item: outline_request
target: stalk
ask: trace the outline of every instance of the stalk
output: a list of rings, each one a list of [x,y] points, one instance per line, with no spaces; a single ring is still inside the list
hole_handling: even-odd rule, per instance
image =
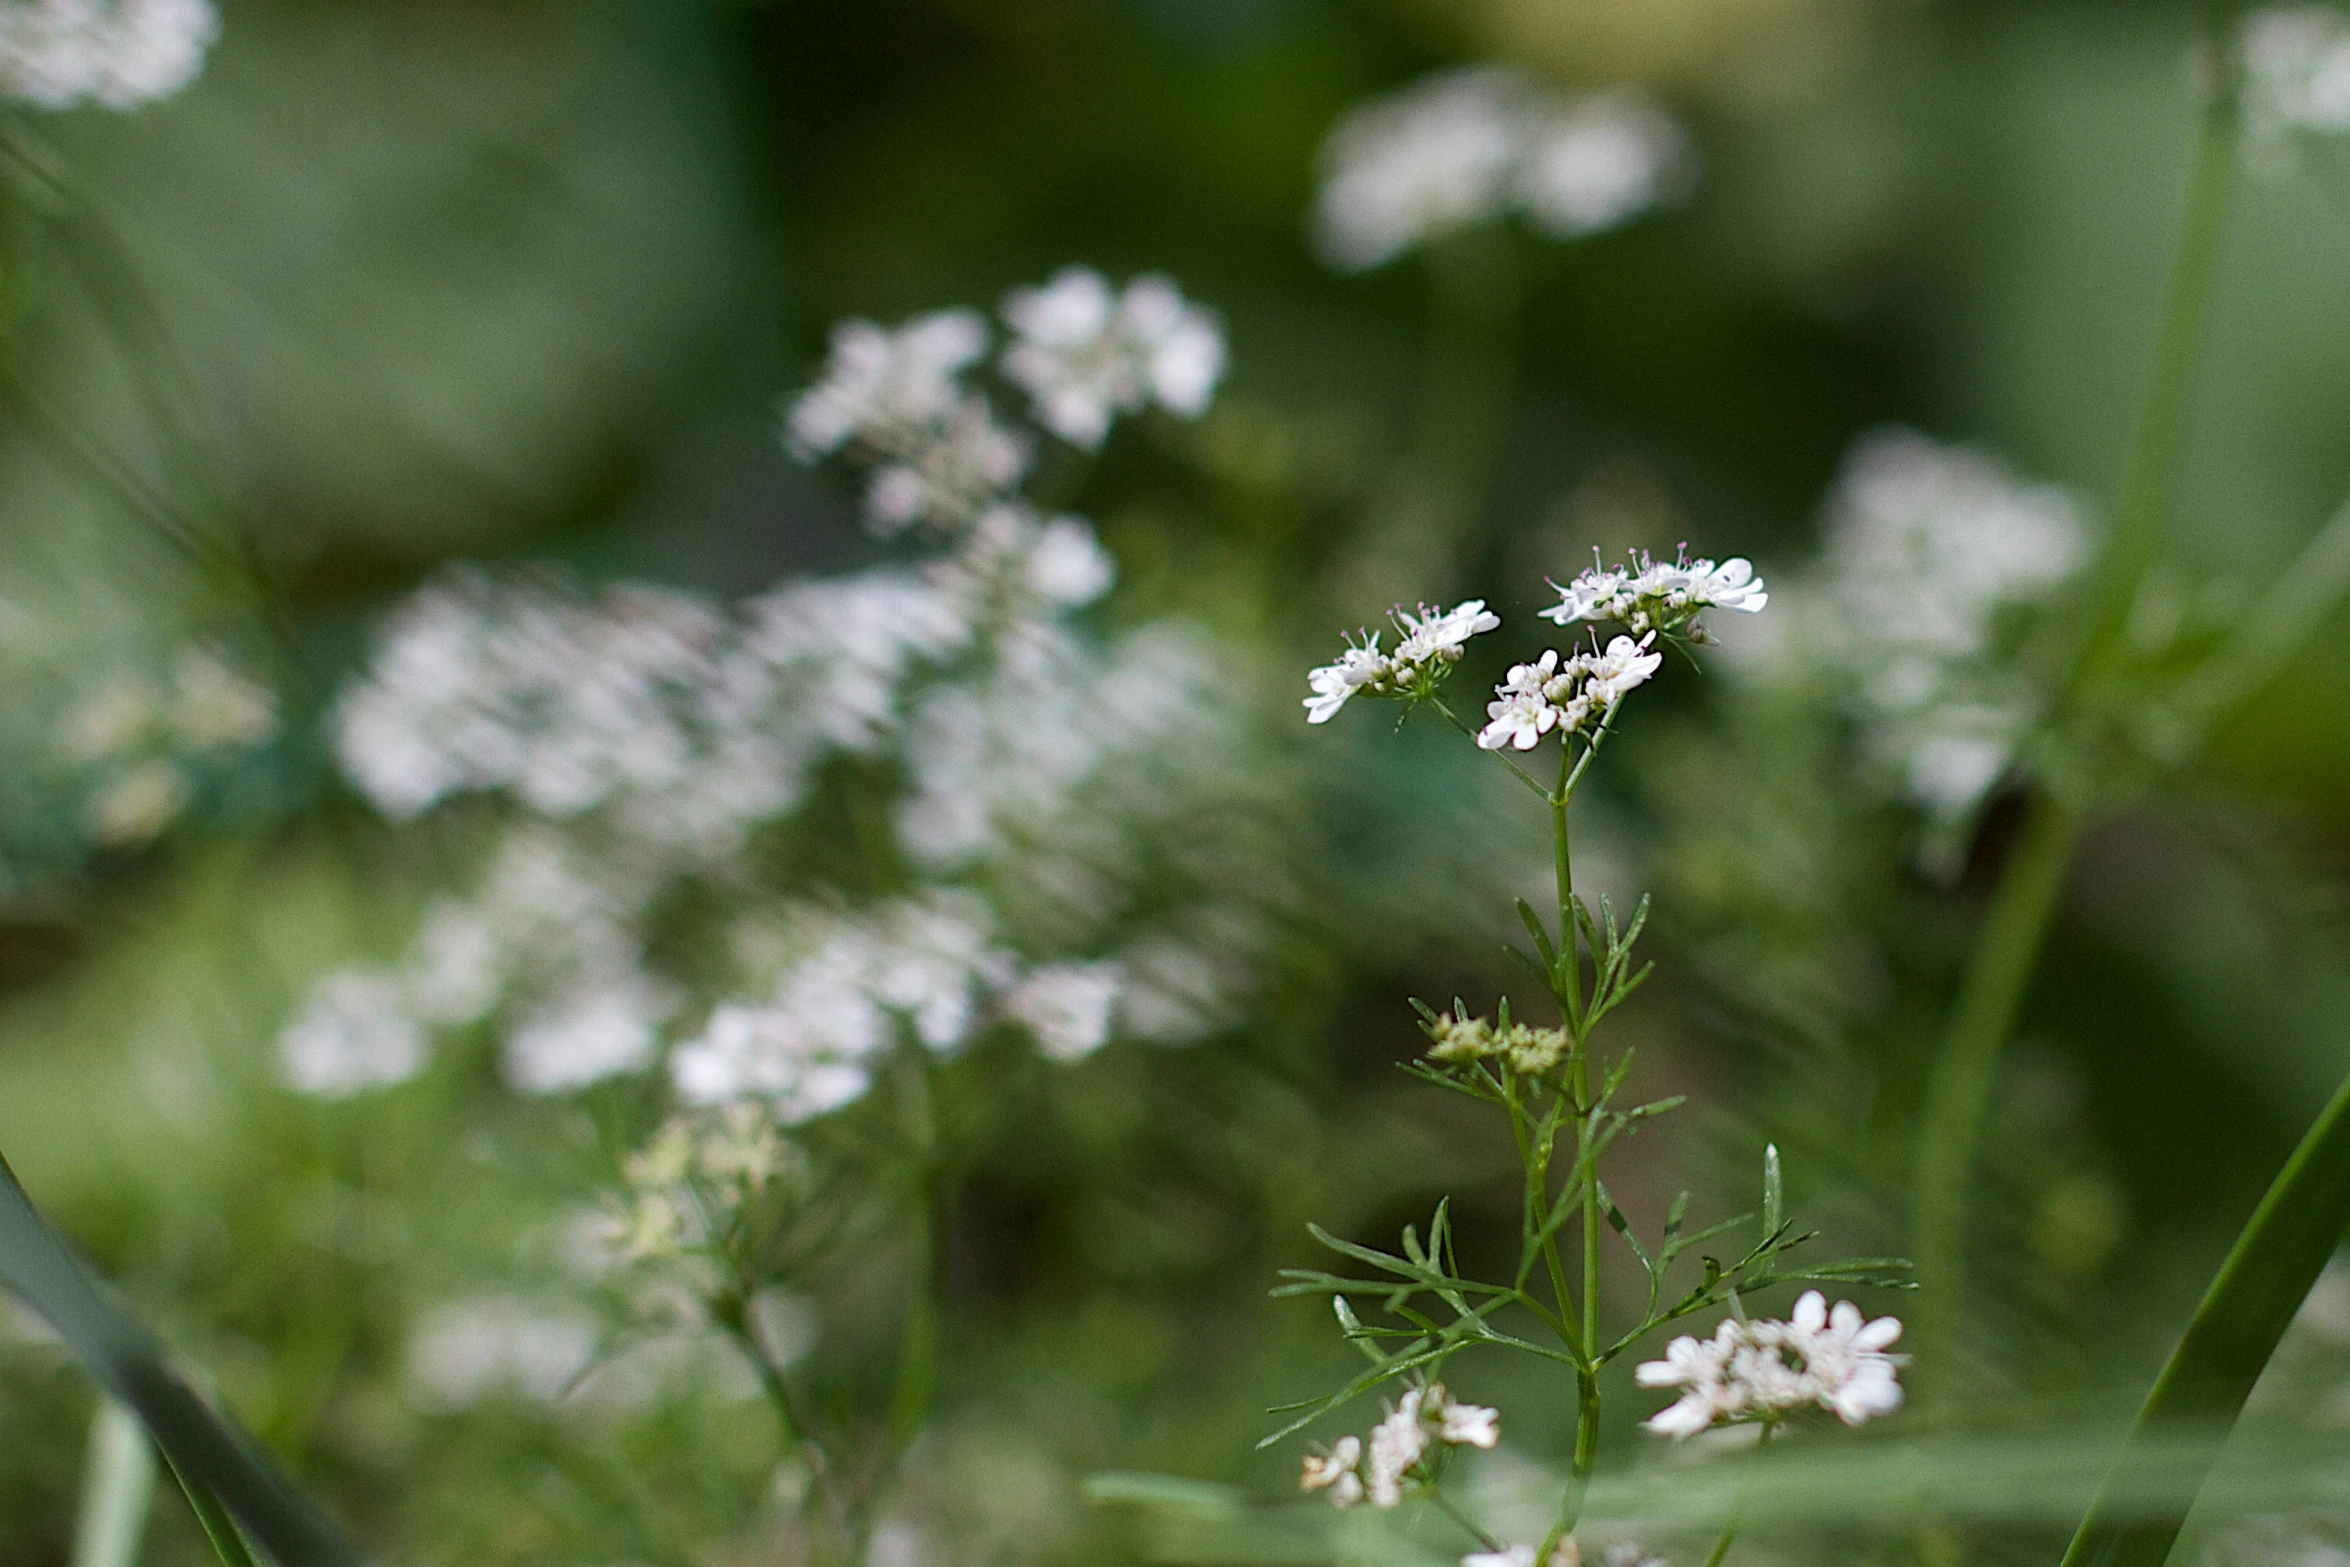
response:
[[[1933,1064],[1920,1120],[1912,1202],[1913,1247],[1925,1289],[1919,1311],[1919,1366],[1948,1368],[1965,1296],[1964,1239],[1968,1178],[2003,1051],[2049,922],[2082,821],[2075,807],[2037,788],[2027,803],[2023,839],[2004,868]],[[2232,84],[2222,82],[2204,102],[2186,198],[2123,487],[2092,586],[2090,606],[2059,706],[2077,706],[2122,657],[2130,610],[2156,557],[2173,501],[2197,377],[2208,334],[2237,162],[2237,112]],[[2205,25],[2213,59],[2223,58],[2225,5],[2215,5]]]

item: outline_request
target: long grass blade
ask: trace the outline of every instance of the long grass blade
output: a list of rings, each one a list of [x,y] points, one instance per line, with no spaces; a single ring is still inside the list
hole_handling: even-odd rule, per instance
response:
[[[2172,1503],[2153,1512],[2126,1513],[2115,1504],[2115,1493],[2129,1489],[2147,1451],[2181,1429],[2229,1431],[2290,1322],[2350,1225],[2350,1081],[2346,1079],[2281,1171],[2242,1231],[2137,1417],[2130,1436],[2065,1555],[2063,1567],[2162,1567],[2216,1453],[2177,1491]]]
[[[304,1498],[258,1444],[195,1394],[166,1363],[160,1344],[99,1283],[91,1270],[40,1215],[4,1160],[0,1158],[0,1282],[52,1326],[87,1373],[106,1393],[137,1413],[194,1500],[201,1493],[218,1501],[282,1567],[358,1567],[364,1559],[338,1528]]]
[[[112,1399],[101,1399],[93,1417],[71,1557],[71,1567],[135,1567],[152,1504],[158,1474],[154,1444],[135,1414]]]

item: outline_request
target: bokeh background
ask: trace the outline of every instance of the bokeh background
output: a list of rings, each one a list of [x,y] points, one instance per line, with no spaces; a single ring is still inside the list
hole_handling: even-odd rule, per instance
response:
[[[339,782],[319,721],[380,613],[449,560],[536,561],[731,595],[874,558],[842,484],[792,463],[776,440],[776,400],[814,374],[831,322],[992,301],[1066,263],[1167,272],[1224,318],[1233,369],[1211,413],[1114,444],[1080,497],[1121,566],[1104,624],[1188,617],[1233,659],[1291,895],[1246,1020],[1184,1050],[1129,1044],[1002,1088],[949,1211],[945,1377],[888,1564],[1130,1561],[1125,1522],[1079,1500],[1085,1474],[1135,1468],[1286,1488],[1295,1449],[1251,1452],[1269,1406],[1318,1393],[1351,1359],[1314,1301],[1267,1301],[1274,1269],[1310,1260],[1306,1220],[1378,1244],[1455,1192],[1468,1246],[1510,1243],[1516,1173],[1498,1132],[1395,1070],[1420,1047],[1404,1000],[1504,987],[1511,898],[1548,874],[1542,833],[1478,756],[1433,726],[1299,723],[1303,671],[1394,601],[1482,594],[1519,625],[1597,545],[1749,555],[1772,577],[1817,553],[1822,500],[1854,438],[1888,420],[1985,447],[2104,506],[2122,474],[2194,136],[2188,7],[1960,0],[877,0],[857,6],[669,0],[227,0],[222,41],[192,90],[138,116],[22,114],[8,136],[0,493],[0,1146],[32,1192],[230,1405],[387,1560],[478,1563],[764,1562],[779,1483],[765,1419],[721,1366],[625,1408],[499,1395],[450,1408],[417,1390],[409,1346],[437,1302],[540,1280],[595,1126],[593,1104],[516,1101],[479,1060],[388,1096],[322,1104],[280,1086],[271,1041],[315,972],[396,947],[448,865],[380,821]],[[2133,1405],[2245,1214],[2350,1061],[2350,643],[2339,619],[2180,777],[2090,831],[2007,1066],[1979,1173],[1963,1411],[1976,1425],[2092,1429]],[[1795,1209],[1847,1251],[1897,1251],[1923,1064],[2007,838],[1998,800],[1944,874],[1921,868],[1909,813],[1863,786],[1829,723],[1679,670],[1606,756],[1582,874],[1619,898],[1654,891],[1657,976],[1621,1025],[1648,1085],[1696,1103],[1632,1145],[1619,1197],[1649,1224],[1680,1185],[1717,1213],[1747,1203],[1766,1136],[1786,1150]],[[1445,64],[1504,60],[1565,89],[1641,85],[1692,127],[1703,175],[1682,207],[1569,246],[1511,232],[1464,283],[1414,261],[1355,277],[1323,269],[1305,238],[1318,143],[1347,107]],[[2165,574],[2198,604],[2263,585],[2350,489],[2350,150],[2311,141],[2294,173],[2239,190]],[[235,646],[281,693],[279,738],[208,777],[185,819],[138,846],[93,844],[58,723],[106,671],[163,664],[191,638]],[[0,1559],[65,1561],[91,1395],[29,1320],[0,1343]],[[2301,1419],[2350,1420],[2342,1310],[2299,1329]],[[1557,1463],[1571,1400],[1462,1366],[1465,1393],[1511,1393],[1512,1445]],[[2195,1547],[2315,1562],[2325,1522]],[[207,1559],[174,1500],[158,1508],[147,1561]],[[1980,1560],[2046,1559],[2061,1538],[2027,1527],[1976,1539]],[[1397,453],[1434,439],[1442,483],[1399,499]]]

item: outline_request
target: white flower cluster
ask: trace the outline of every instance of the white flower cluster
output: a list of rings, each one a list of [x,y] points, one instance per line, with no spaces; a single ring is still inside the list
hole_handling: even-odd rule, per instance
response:
[[[1089,450],[1100,446],[1115,418],[1156,404],[1184,418],[1197,417],[1207,406],[1224,371],[1226,350],[1221,330],[1213,315],[1187,302],[1172,281],[1155,273],[1134,279],[1121,294],[1097,270],[1073,265],[1058,272],[1042,288],[1013,290],[1002,305],[1002,317],[1017,335],[999,361],[1006,376],[1028,393],[1039,422],[1062,439]]]
[[[980,312],[960,307],[917,318],[893,330],[859,319],[836,327],[823,374],[786,412],[787,444],[809,462],[847,449],[874,465],[865,501],[868,520],[884,535],[917,523],[955,531],[1011,496],[1028,471],[1034,448],[1029,436],[1002,426],[986,396],[964,378],[988,357],[992,331]],[[1012,290],[1001,312],[1014,337],[999,360],[1003,374],[1028,394],[1039,424],[1076,446],[1098,447],[1116,418],[1156,404],[1188,419],[1204,412],[1225,369],[1225,343],[1214,315],[1192,304],[1164,277],[1146,274],[1119,292],[1093,269],[1071,266],[1040,288]]]
[[[1499,618],[1486,609],[1484,600],[1469,600],[1446,611],[1422,604],[1415,613],[1398,608],[1391,613],[1400,641],[1391,653],[1379,649],[1379,633],[1357,636],[1333,664],[1310,671],[1310,695],[1305,701],[1309,724],[1327,723],[1355,693],[1413,701],[1425,699],[1462,656],[1469,638],[1500,626]]]
[[[52,111],[90,102],[119,112],[173,96],[196,79],[221,28],[212,0],[0,0],[0,95]]]
[[[1227,1022],[1277,880],[1233,803],[1243,736],[1229,675],[1201,640],[1172,626],[1143,626],[1098,649],[1078,637],[1068,617],[1108,589],[1115,571],[1089,525],[1003,496],[958,521],[951,550],[921,565],[790,584],[731,608],[682,592],[626,586],[588,592],[559,576],[454,572],[427,586],[390,619],[369,671],[338,704],[336,740],[347,776],[389,817],[408,820],[462,793],[502,795],[522,816],[469,896],[436,899],[403,960],[326,975],[278,1042],[286,1078],[304,1092],[338,1096],[407,1080],[427,1063],[433,1029],[494,1023],[509,1081],[523,1093],[561,1093],[663,1063],[684,1102],[714,1107],[756,1102],[787,1123],[835,1110],[867,1092],[880,1054],[904,1045],[951,1054],[991,1026],[1018,1026],[1056,1060],[1088,1055],[1114,1034],[1179,1043]],[[981,353],[976,317],[945,312],[879,342],[843,333],[864,379],[834,378],[799,402],[794,426],[811,454],[836,435],[882,463],[897,460],[871,432],[915,425],[967,400],[953,379]],[[857,805],[923,883],[893,900],[856,909],[793,866],[744,860],[754,836],[799,814],[829,767],[846,759],[891,782]],[[656,971],[657,920],[687,891],[730,910],[737,981],[701,996]]]
[[[2297,4],[2259,8],[2244,16],[2239,26],[2237,49],[2242,72],[2242,110],[2246,133],[2246,152],[2256,166],[2284,171],[2291,167],[2290,137],[2295,131],[2338,134],[2350,130],[2350,16],[2330,4]]]
[[[1636,92],[1620,90],[1573,98],[1547,93],[1513,69],[1487,66],[1446,70],[1348,112],[1323,143],[1313,227],[1318,252],[1333,269],[1349,272],[1373,269],[1447,233],[1521,213],[1544,234],[1564,241],[1614,228],[1687,192],[1695,166],[1693,143],[1680,124]]]
[[[1866,1322],[1854,1304],[1840,1301],[1831,1311],[1818,1290],[1801,1295],[1789,1321],[1725,1319],[1710,1340],[1683,1335],[1667,1345],[1665,1359],[1641,1363],[1635,1370],[1639,1386],[1681,1388],[1679,1400],[1645,1422],[1649,1430],[1681,1440],[1718,1425],[1756,1422],[1775,1423],[1808,1406],[1819,1406],[1853,1427],[1898,1409],[1904,1399],[1897,1373],[1908,1357],[1887,1352],[1902,1332],[1899,1320],[1889,1316]]]
[[[1309,1454],[1304,1459],[1299,1488],[1307,1492],[1328,1490],[1332,1504],[1343,1509],[1365,1500],[1382,1510],[1400,1505],[1406,1481],[1424,1476],[1423,1462],[1437,1449],[1466,1445],[1489,1450],[1498,1442],[1498,1413],[1493,1409],[1452,1400],[1441,1383],[1409,1389],[1370,1435],[1367,1452],[1363,1440],[1351,1435],[1340,1438],[1327,1454]]]
[[[90,839],[105,847],[122,847],[152,840],[184,812],[196,794],[192,769],[256,749],[274,739],[278,723],[276,695],[217,651],[193,646],[180,651],[166,680],[139,673],[116,675],[65,715],[58,739],[66,759],[91,771],[94,782],[83,809]]]
[[[1554,583],[1562,602],[1539,613],[1561,626],[1582,622],[1612,622],[1626,625],[1635,636],[1655,632],[1688,634],[1694,640],[1707,640],[1699,615],[1708,608],[1758,614],[1770,602],[1764,584],[1745,558],[1733,558],[1718,565],[1708,559],[1659,562],[1642,553],[1633,557],[1625,568],[1609,568],[1597,562],[1563,587]]]
[[[1662,664],[1662,654],[1651,650],[1657,633],[1652,630],[1638,640],[1618,635],[1604,650],[1562,658],[1556,649],[1546,650],[1537,662],[1513,666],[1487,709],[1489,721],[1476,738],[1480,748],[1530,750],[1554,730],[1563,739],[1581,730],[1595,718],[1603,722],[1625,695],[1647,681]]]
[[[666,1123],[646,1147],[629,1155],[624,1164],[628,1195],[621,1211],[592,1214],[587,1239],[597,1257],[620,1263],[675,1256],[683,1247],[707,1239],[705,1225],[723,1228],[729,1219],[781,1177],[806,1173],[806,1153],[785,1139],[764,1107],[745,1101],[709,1114],[676,1117]]]
[[[1537,1546],[1518,1544],[1496,1551],[1470,1553],[1461,1558],[1461,1567],[1534,1567],[1537,1557]],[[1600,1555],[1601,1567],[1665,1567],[1662,1559],[1651,1555],[1635,1542],[1621,1541],[1607,1547]],[[1571,1535],[1564,1538],[1554,1547],[1545,1562],[1545,1567],[1583,1567],[1584,1557],[1579,1541]]]
[[[1966,818],[2003,775],[2045,699],[2013,657],[2022,623],[2065,588],[2091,557],[2094,533],[2080,499],[2060,487],[2023,481],[1997,456],[1977,448],[1943,444],[1910,430],[1886,427],[1856,441],[1826,504],[1822,557],[1801,590],[1806,611],[1789,618],[1789,630],[1804,640],[1776,649],[1788,674],[1824,666],[1841,672],[1854,691],[1865,746],[1899,778],[1903,792],[1938,823]]]

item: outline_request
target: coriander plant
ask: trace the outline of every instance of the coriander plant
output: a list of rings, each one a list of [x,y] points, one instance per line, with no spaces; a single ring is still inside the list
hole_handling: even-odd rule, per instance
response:
[[[1536,1023],[1503,996],[1488,1017],[1458,1000],[1445,1012],[1414,1000],[1430,1047],[1409,1069],[1430,1084],[1492,1106],[1506,1122],[1524,1176],[1517,1259],[1506,1278],[1480,1279],[1462,1272],[1445,1202],[1422,1233],[1406,1226],[1397,1253],[1356,1244],[1314,1227],[1315,1239],[1363,1271],[1288,1270],[1277,1295],[1329,1295],[1340,1330],[1370,1364],[1340,1389],[1301,1405],[1267,1444],[1291,1435],[1366,1392],[1394,1383],[1403,1391],[1366,1440],[1349,1434],[1304,1459],[1301,1486],[1338,1504],[1391,1508],[1416,1495],[1453,1517],[1477,1544],[1465,1567],[1565,1567],[1582,1559],[1575,1531],[1600,1449],[1603,1369],[1664,1326],[1715,1308],[1731,1311],[1709,1338],[1678,1337],[1634,1372],[1639,1385],[1678,1393],[1645,1427],[1677,1441],[1720,1426],[1755,1425],[1764,1439],[1811,1407],[1855,1426],[1901,1406],[1899,1322],[1807,1290],[1785,1320],[1750,1318],[1744,1299],[1791,1280],[1902,1286],[1908,1264],[1891,1258],[1802,1264],[1788,1255],[1811,1237],[1786,1216],[1777,1149],[1766,1150],[1761,1212],[1689,1229],[1686,1192],[1673,1202],[1661,1234],[1644,1240],[1611,1196],[1601,1169],[1615,1142],[1683,1101],[1622,1102],[1633,1052],[1607,1050],[1598,1028],[1652,972],[1634,953],[1649,912],[1646,898],[1624,919],[1603,895],[1595,911],[1574,889],[1570,816],[1574,796],[1632,692],[1653,678],[1668,649],[1709,642],[1702,611],[1762,612],[1769,596],[1748,562],[1637,557],[1621,570],[1596,565],[1559,590],[1561,602],[1541,613],[1562,627],[1613,623],[1623,632],[1575,651],[1553,648],[1508,670],[1478,727],[1461,717],[1442,689],[1473,638],[1501,624],[1482,600],[1394,613],[1395,646],[1365,633],[1310,678],[1309,723],[1327,723],[1357,694],[1431,709],[1501,761],[1549,813],[1557,902],[1549,912],[1518,901],[1531,950],[1511,949],[1540,984],[1556,1022]],[[1449,1455],[1498,1442],[1500,1412],[1454,1399],[1441,1379],[1451,1357],[1477,1346],[1516,1352],[1572,1369],[1578,1411],[1570,1474],[1555,1519],[1540,1545],[1503,1545],[1444,1493]],[[1602,1315],[1603,1275],[1611,1255],[1639,1269],[1642,1306],[1632,1321]],[[1520,761],[1555,740],[1557,761],[1539,772]],[[1706,1249],[1760,1219],[1743,1246]],[[1677,1284],[1675,1264],[1694,1254],[1701,1272]],[[1710,1558],[1718,1563],[1733,1540],[1725,1531]]]

